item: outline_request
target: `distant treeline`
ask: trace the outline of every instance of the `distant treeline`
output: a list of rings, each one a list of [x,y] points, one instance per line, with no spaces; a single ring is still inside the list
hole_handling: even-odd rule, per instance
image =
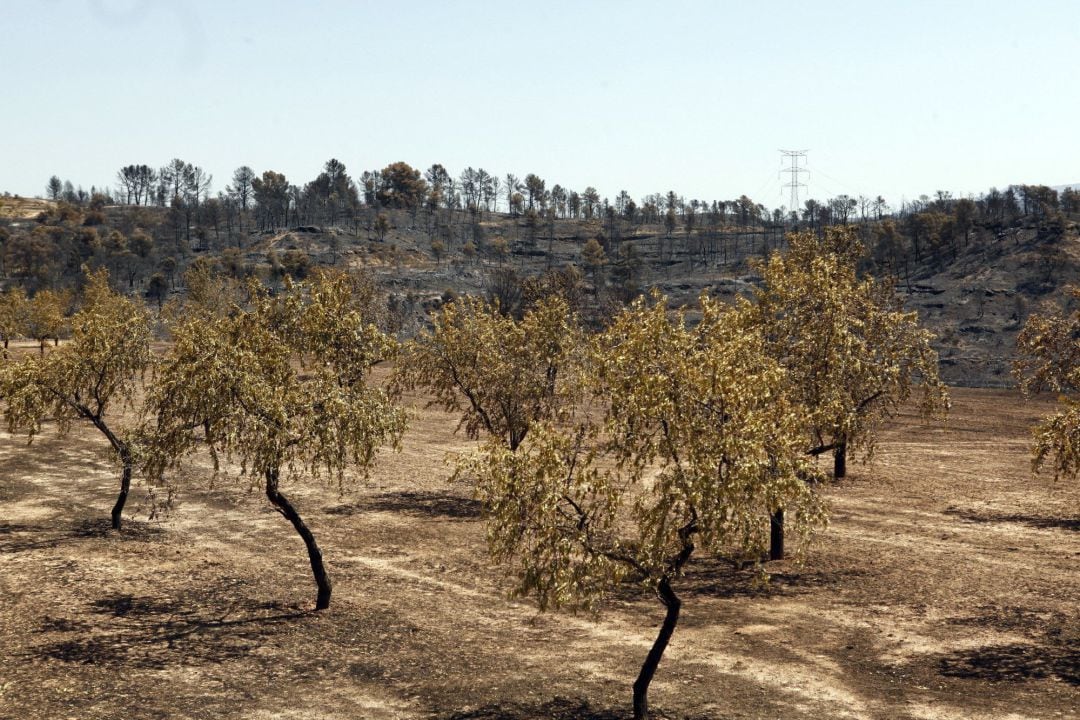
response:
[[[422,172],[401,161],[351,178],[343,162],[331,158],[315,178],[299,186],[271,169],[258,174],[248,166],[237,168],[223,190],[213,194],[213,177],[197,165],[176,158],[160,168],[138,163],[119,168],[116,188],[85,191],[54,175],[46,184],[47,196],[56,203],[31,222],[0,222],[0,283],[24,287],[28,291],[75,286],[85,264],[107,267],[116,284],[159,301],[171,290],[196,253],[212,253],[229,275],[251,274],[254,262],[273,278],[302,276],[314,262],[337,262],[340,245],[349,235],[382,243],[396,254],[404,248],[386,240],[395,227],[409,229],[413,248],[436,262],[501,264],[512,253],[549,254],[557,237],[578,241],[577,263],[596,287],[610,283],[625,298],[637,291],[642,266],[662,267],[666,279],[681,271],[729,266],[781,246],[786,231],[858,224],[872,270],[909,279],[921,269],[942,267],[964,253],[1002,238],[1009,228],[1033,224],[1058,237],[1080,211],[1080,192],[1027,184],[991,190],[976,198],[955,198],[943,190],[893,208],[883,198],[841,195],[824,202],[808,199],[796,213],[782,207],[771,210],[744,195],[732,200],[689,200],[674,191],[650,194],[636,201],[623,190],[612,201],[590,186],[578,192],[530,173],[521,178],[469,167],[456,176],[438,163]],[[300,228],[325,232],[322,259],[305,247],[266,252],[259,261],[246,257],[257,234]],[[416,242],[416,232],[427,234],[425,243]]]

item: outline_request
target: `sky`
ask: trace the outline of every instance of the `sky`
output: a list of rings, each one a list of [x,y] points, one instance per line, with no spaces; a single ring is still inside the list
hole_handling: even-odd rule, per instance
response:
[[[367,1],[1,0],[0,5],[0,193],[41,196],[52,174],[82,186],[116,186],[116,170],[131,163],[160,167],[176,156],[213,173],[213,192],[223,190],[237,166],[281,172],[298,186],[315,178],[329,158],[340,159],[354,177],[400,160],[422,169],[441,162],[455,176],[469,165],[499,175],[533,173],[578,192],[591,185],[610,198],[625,188],[634,199],[671,189],[689,199],[732,199],[744,193],[771,209],[789,203],[780,149],[808,150],[802,199],[881,194],[892,204],[944,189],[960,197],[1011,184],[1065,185],[1080,182],[1080,4],[1072,0],[855,2],[578,0],[574,2]]]

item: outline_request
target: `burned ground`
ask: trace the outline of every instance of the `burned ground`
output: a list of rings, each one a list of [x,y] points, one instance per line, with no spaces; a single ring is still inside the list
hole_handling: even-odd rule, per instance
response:
[[[123,532],[110,531],[107,522],[117,476],[92,430],[78,429],[61,441],[47,429],[28,449],[20,438],[0,436],[0,643],[0,716],[16,718],[495,718],[628,718],[630,684],[663,616],[657,600],[630,586],[615,594],[598,615],[540,614],[527,599],[507,599],[511,583],[486,557],[482,514],[466,485],[448,483],[447,457],[470,444],[454,431],[455,419],[418,403],[401,453],[384,453],[369,479],[344,490],[296,481],[287,486],[322,545],[336,588],[330,611],[313,613],[314,588],[301,541],[258,491],[227,477],[210,484],[206,463],[185,469],[176,505],[165,519],[147,521],[148,503],[134,496]],[[945,426],[923,425],[906,414],[889,426],[873,465],[853,465],[849,479],[827,488],[832,523],[806,551],[805,564],[771,563],[772,582],[765,587],[721,560],[692,563],[677,587],[684,599],[683,620],[653,682],[653,709],[671,718],[1076,718],[1080,701],[1080,572],[1080,493],[1075,482],[1030,476],[1028,425],[1051,405],[998,390],[955,390],[953,415]]]

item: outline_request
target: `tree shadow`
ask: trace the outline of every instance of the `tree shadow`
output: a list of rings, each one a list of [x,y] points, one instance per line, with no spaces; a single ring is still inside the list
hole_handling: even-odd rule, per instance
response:
[[[831,571],[800,569],[770,569],[767,563],[764,568],[769,578],[765,581],[754,565],[735,562],[729,559],[717,558],[703,558],[689,564],[686,575],[677,582],[685,594],[727,599],[744,598],[767,598],[841,586],[863,573],[857,570]]]
[[[805,569],[770,570],[766,562],[765,569],[768,573],[767,581],[753,564],[722,557],[702,557],[689,563],[684,575],[673,582],[674,589],[683,599],[701,597],[728,599],[789,597],[822,589],[842,587],[853,579],[868,574],[863,571],[852,569],[840,571],[813,571]],[[608,593],[607,598],[619,602],[630,603],[644,599],[656,601],[655,595],[634,576],[630,576]]]
[[[998,682],[1018,682],[1043,679],[1055,679],[1073,686],[1080,686],[1080,650],[1068,644],[1053,645],[1019,644],[1009,644],[957,651],[938,658],[938,672],[944,676],[966,679],[977,679]]]
[[[625,709],[619,710],[593,707],[588,701],[578,698],[557,697],[548,701],[501,703],[496,703],[475,709],[436,716],[440,720],[625,720],[628,714]],[[651,712],[651,717],[664,718],[662,714]]]
[[[969,626],[991,628],[1000,632],[1022,632],[1031,637],[1047,637],[1052,639],[1060,637],[1069,625],[1065,614],[1056,610],[1041,610],[1029,607],[984,605],[976,608],[981,614],[950,618],[945,621],[950,625]]]
[[[4,536],[21,533],[46,531],[47,527],[33,524],[4,522],[0,524],[0,536]]]
[[[243,657],[259,646],[274,626],[309,617],[312,612],[243,598],[234,601],[223,613],[200,607],[196,598],[164,598],[118,594],[100,598],[90,603],[90,612],[112,618],[101,623],[46,617],[41,629],[45,631],[78,633],[83,636],[40,645],[28,651],[29,656],[69,663],[160,669],[171,666],[221,662]],[[91,625],[98,630],[91,635],[86,634]]]
[[[165,532],[164,528],[154,523],[126,519],[120,531],[113,530],[108,517],[77,519],[65,525],[48,526],[44,525],[10,523],[0,524],[0,554],[55,548],[67,544],[95,538],[111,538],[122,541],[146,541],[163,536]]]
[[[959,508],[949,508],[944,510],[944,514],[953,516],[969,522],[988,523],[998,523],[1002,522],[1023,524],[1038,529],[1061,529],[1073,532],[1080,532],[1080,518],[1066,518],[1014,513],[981,512]]]
[[[483,505],[477,500],[452,494],[429,491],[403,491],[392,493],[384,493],[367,500],[325,508],[326,513],[340,515],[351,515],[366,512],[391,512],[421,517],[440,517],[463,520],[480,518]]]

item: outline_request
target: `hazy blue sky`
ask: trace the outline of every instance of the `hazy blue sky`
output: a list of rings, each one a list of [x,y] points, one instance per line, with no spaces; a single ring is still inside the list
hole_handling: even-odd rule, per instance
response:
[[[892,203],[943,188],[962,195],[1012,183],[1064,184],[1080,181],[1080,2],[1030,2],[635,2],[404,2],[211,2],[180,0],[14,0],[1,4],[0,191],[39,196],[52,173],[81,185],[114,185],[116,169],[131,162],[159,166],[176,156],[211,171],[217,192],[239,164],[284,172],[294,184],[312,180],[329,157],[339,158],[354,176],[400,159],[423,169],[438,161],[456,175],[469,164],[499,174],[535,174],[578,191],[591,184],[610,197],[625,188],[635,198],[672,188],[689,198],[728,199],[745,193],[772,208],[783,203],[779,148],[809,149],[811,196],[882,194]]]

